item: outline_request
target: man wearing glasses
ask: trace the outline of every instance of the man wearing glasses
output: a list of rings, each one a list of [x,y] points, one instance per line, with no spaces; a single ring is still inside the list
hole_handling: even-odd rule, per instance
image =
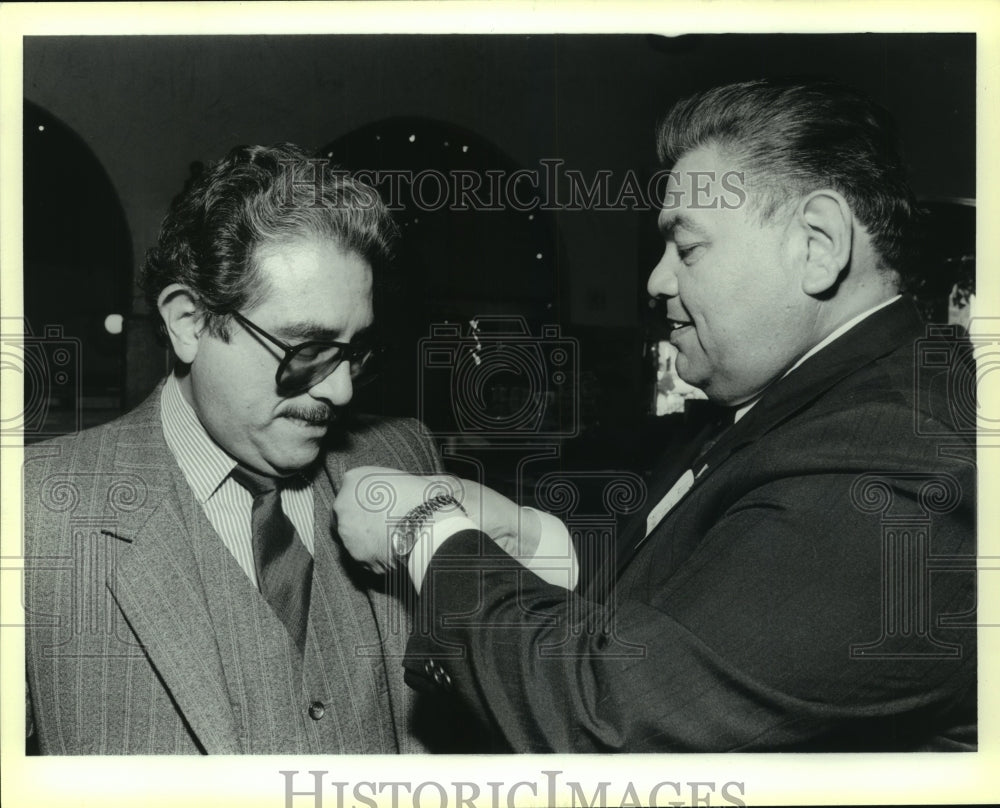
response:
[[[373,354],[373,275],[387,259],[394,226],[378,195],[291,146],[237,148],[198,177],[175,202],[143,267],[144,288],[176,357],[175,369],[144,404],[113,423],[41,446],[25,466],[28,729],[43,754],[271,753],[386,753],[420,751],[413,696],[403,683],[400,661],[405,635],[391,597],[345,565],[329,527],[333,497],[345,470],[368,462],[426,473],[440,469],[435,449],[411,421],[355,422],[343,413]]]

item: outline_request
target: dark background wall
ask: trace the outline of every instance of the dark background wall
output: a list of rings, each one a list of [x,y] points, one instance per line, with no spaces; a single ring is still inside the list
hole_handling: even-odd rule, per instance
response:
[[[36,329],[83,305],[93,320],[115,310],[127,316],[118,354],[120,400],[128,405],[149,390],[165,369],[165,354],[151,340],[133,277],[172,197],[179,191],[193,162],[214,160],[235,144],[293,141],[313,150],[392,117],[420,118],[475,134],[521,166],[538,169],[540,159],[558,159],[589,177],[604,169],[621,179],[630,170],[648,174],[655,168],[654,125],[673,100],[691,91],[724,82],[771,75],[808,74],[836,78],[865,90],[895,113],[907,149],[915,190],[924,197],[975,197],[975,38],[970,35],[739,35],[664,37],[642,36],[323,36],[97,37],[27,37],[24,42],[24,93],[37,112],[63,124],[104,170],[126,226],[124,270],[105,267],[118,291],[108,292],[98,281],[102,268],[91,268],[94,284],[36,284],[30,312]],[[643,410],[642,321],[644,281],[659,248],[654,229],[655,211],[559,211],[552,215],[553,253],[537,269],[546,274],[544,311],[582,341],[605,419]],[[45,238],[46,222],[40,218],[26,222],[26,238]],[[457,270],[471,273],[497,272],[486,258]],[[79,195],[64,186],[58,199],[71,210]],[[26,273],[49,277],[42,263],[26,266]],[[43,138],[45,133],[26,126],[26,137]],[[447,248],[437,256],[443,265],[450,261]],[[512,287],[511,309],[520,305]],[[505,303],[490,295],[495,310]]]

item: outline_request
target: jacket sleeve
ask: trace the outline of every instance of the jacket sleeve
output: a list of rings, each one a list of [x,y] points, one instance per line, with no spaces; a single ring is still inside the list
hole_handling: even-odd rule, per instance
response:
[[[844,413],[786,433],[783,446],[745,453],[709,483],[695,489],[635,559],[607,605],[598,605],[539,580],[474,530],[450,537],[432,561],[421,597],[419,631],[410,639],[406,663],[410,685],[453,692],[514,752],[713,751],[780,749],[916,748],[948,723],[975,693],[975,631],[932,624],[901,632],[887,654],[865,654],[886,632],[884,608],[893,595],[884,588],[885,523],[858,502],[857,481],[875,468],[900,512],[918,512],[928,467],[896,446],[891,432],[863,449],[823,451],[819,434],[854,416]],[[956,460],[943,473],[957,480],[958,499],[927,521],[933,554],[974,559],[974,473]],[[935,575],[926,614],[933,618],[964,613],[975,607],[971,573]],[[688,554],[668,577],[660,573],[689,541]]]

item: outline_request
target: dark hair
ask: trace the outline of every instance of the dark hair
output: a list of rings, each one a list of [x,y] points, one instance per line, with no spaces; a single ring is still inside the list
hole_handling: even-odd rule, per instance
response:
[[[699,146],[716,145],[744,164],[748,185],[763,191],[757,199],[763,219],[772,216],[786,202],[823,186],[835,189],[845,197],[857,219],[868,229],[883,268],[903,273],[910,262],[908,252],[917,206],[908,184],[893,120],[887,111],[857,91],[828,81],[758,80],[717,87],[677,102],[659,126],[657,143],[660,160],[669,165]]]
[[[258,302],[265,291],[255,260],[256,248],[304,236],[328,237],[336,241],[342,250],[355,252],[370,264],[375,272],[389,261],[396,228],[387,209],[375,190],[290,143],[271,146],[240,146],[193,178],[175,200],[163,222],[156,246],[148,251],[142,270],[142,286],[152,312],[156,310],[159,293],[174,282],[189,288],[205,315],[206,328],[221,339],[228,339],[229,314]]]

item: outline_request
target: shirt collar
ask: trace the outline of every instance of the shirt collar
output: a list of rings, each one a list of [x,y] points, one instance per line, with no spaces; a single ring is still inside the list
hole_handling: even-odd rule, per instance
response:
[[[844,323],[805,353],[782,377],[783,378],[793,372],[809,358],[870,316],[900,299],[901,295],[897,295],[857,315]],[[761,399],[762,393],[737,409],[733,421],[737,422]]]
[[[193,408],[185,398],[175,375],[171,373],[165,381],[161,395],[161,418],[165,440],[197,500],[203,505],[216,491],[237,464],[235,460],[217,445],[208,434]]]

